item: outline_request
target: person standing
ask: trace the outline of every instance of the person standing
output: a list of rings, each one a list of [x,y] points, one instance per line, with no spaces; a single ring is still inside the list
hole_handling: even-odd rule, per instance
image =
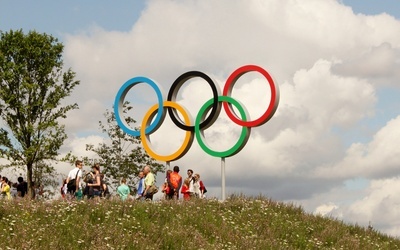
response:
[[[172,199],[171,191],[172,192],[173,192],[170,180],[170,176],[172,172],[172,170],[167,170],[166,175],[166,177],[164,182],[161,188],[161,189],[164,194],[164,199]]]
[[[139,179],[137,190],[137,198],[135,198],[139,200],[142,199],[145,185],[144,182],[145,179],[143,178],[145,177],[143,171],[140,171],[138,175]]]
[[[60,192],[62,199],[65,199],[65,195],[67,194],[67,184],[66,179],[63,179],[63,180],[62,184],[60,188]]]
[[[67,181],[67,190],[68,194],[73,197],[77,191],[81,188],[80,183],[81,178],[82,180],[82,172],[83,162],[80,160],[76,160],[75,164],[75,168],[70,171],[67,178],[66,183]],[[69,185],[70,180],[74,180],[74,183],[71,185]]]
[[[144,167],[143,172],[145,176],[144,184],[145,184],[144,192],[143,193],[143,197],[147,200],[153,200],[153,193],[151,193],[149,189],[154,185],[155,185],[155,178],[153,173],[151,173],[151,169],[149,165],[148,165]]]
[[[121,183],[119,187],[118,185],[117,192],[120,197],[122,201],[124,201],[128,198],[130,193],[130,189],[128,185],[126,185],[126,180],[127,179],[123,178],[121,179]]]
[[[102,189],[101,191],[102,191],[101,197],[106,198],[110,195],[109,189],[107,184],[105,180],[105,176],[104,174],[100,172],[101,185]]]
[[[193,171],[192,169],[188,169],[187,172],[188,177],[186,178],[189,182],[189,189],[188,191],[191,197],[195,196],[194,181],[195,181],[193,175]]]
[[[200,189],[200,194],[199,196],[201,199],[205,198],[205,194],[207,191],[207,190],[203,182],[200,177],[200,174],[195,174],[195,177],[196,175],[199,183]]]
[[[181,189],[181,193],[183,194],[183,198],[185,201],[190,200],[191,196],[190,198],[189,187],[189,180],[186,178],[184,181],[184,182]]]
[[[4,176],[3,176],[1,180],[2,186],[1,192],[3,196],[4,195],[7,200],[11,200],[11,189],[9,184],[8,183],[8,178]]]
[[[194,179],[193,186],[194,196],[197,198],[201,198],[201,194],[200,175],[196,173],[195,175],[194,173]]]
[[[23,177],[19,176],[17,180],[18,180],[17,191],[17,196],[20,197],[24,197],[27,192],[27,184],[24,180]]]
[[[92,183],[88,183],[89,188],[93,188],[93,194],[92,198],[100,198],[101,192],[102,187],[101,186],[100,166],[97,164],[96,164],[92,166],[92,171],[91,173],[93,177],[93,181]]]
[[[179,190],[181,189],[182,183],[182,178],[179,173],[180,169],[179,170],[179,166],[174,166],[173,171],[170,175],[170,181],[171,191],[168,196],[171,200],[172,198],[178,200],[179,198]]]

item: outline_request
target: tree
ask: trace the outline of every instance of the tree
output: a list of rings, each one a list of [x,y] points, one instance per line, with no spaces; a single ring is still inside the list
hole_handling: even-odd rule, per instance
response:
[[[62,58],[63,46],[58,40],[50,35],[38,33],[34,30],[25,35],[22,31],[11,31],[4,33],[0,31],[0,120],[5,126],[0,127],[0,157],[8,159],[10,163],[2,167],[26,167],[29,196],[33,198],[34,194],[32,186],[33,166],[46,160],[56,160],[57,152],[66,138],[65,127],[59,123],[61,119],[65,118],[68,111],[78,108],[78,104],[62,105],[60,101],[69,96],[74,88],[80,82],[75,80],[75,73],[70,69],[63,71],[63,62]]]
[[[101,143],[96,147],[91,144],[86,144],[86,150],[94,152],[100,157],[100,163],[103,167],[102,172],[111,179],[111,184],[113,188],[119,185],[119,182],[123,176],[131,180],[128,184],[132,190],[136,193],[136,186],[138,173],[142,170],[144,166],[149,165],[152,167],[152,172],[156,174],[159,172],[164,172],[165,167],[161,164],[157,163],[154,159],[149,156],[140,145],[141,141],[139,137],[133,137],[123,132],[117,125],[114,113],[107,110],[104,114],[107,123],[105,124],[99,120],[99,127],[103,133],[107,134],[110,140],[110,143]],[[126,122],[130,125],[136,122],[130,117],[126,117]],[[127,101],[124,106],[124,113],[131,109]]]
[[[48,164],[51,164],[42,161],[40,162],[36,162],[33,166],[33,174],[32,181],[34,182],[34,186],[38,187],[42,187],[44,190],[43,197],[49,198],[53,197],[56,193],[59,193],[59,188],[60,174],[55,170],[54,166]],[[51,188],[46,188],[44,187],[53,187]]]

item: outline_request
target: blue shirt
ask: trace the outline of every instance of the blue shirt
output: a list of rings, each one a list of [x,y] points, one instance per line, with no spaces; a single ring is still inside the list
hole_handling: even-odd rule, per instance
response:
[[[141,178],[139,181],[137,192],[138,195],[142,195],[144,191],[144,178]]]

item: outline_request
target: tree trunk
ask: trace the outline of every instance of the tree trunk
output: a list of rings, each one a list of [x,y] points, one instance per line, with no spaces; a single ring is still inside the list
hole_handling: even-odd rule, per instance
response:
[[[35,197],[35,191],[33,185],[32,179],[33,173],[32,168],[33,164],[32,163],[28,163],[27,166],[27,178],[28,190],[28,194],[27,192],[29,198],[34,199]]]

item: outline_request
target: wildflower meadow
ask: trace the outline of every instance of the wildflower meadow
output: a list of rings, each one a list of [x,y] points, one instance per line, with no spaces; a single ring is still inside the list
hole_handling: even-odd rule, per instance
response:
[[[213,199],[186,201],[139,201],[131,200],[123,202],[117,199],[68,201],[63,200],[47,201],[32,201],[25,199],[8,201],[0,200],[0,249],[400,249],[400,240],[378,232],[372,228],[368,228],[347,224],[339,220],[306,213],[301,207],[274,201],[264,197],[246,197],[233,195],[223,202]]]

